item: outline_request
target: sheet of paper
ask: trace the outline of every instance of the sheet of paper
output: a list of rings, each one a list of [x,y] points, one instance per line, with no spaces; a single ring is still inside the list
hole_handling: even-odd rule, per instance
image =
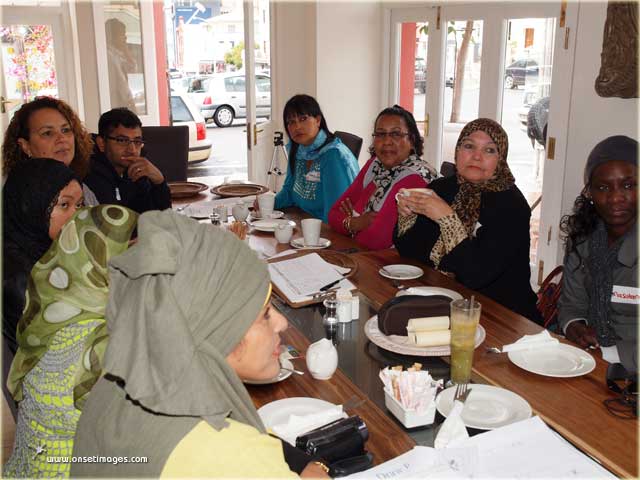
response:
[[[551,429],[538,416],[462,440],[451,447],[438,450],[428,447],[416,447],[411,451],[371,469],[344,478],[351,479],[375,479],[380,480],[435,477],[440,478],[510,478],[526,479],[555,478],[605,478],[610,479],[617,478],[594,460],[581,452]]]
[[[343,277],[337,272],[333,266],[324,260],[317,253],[314,253],[304,256],[269,264],[269,268],[272,279],[284,294],[285,290],[291,291],[294,297],[299,297],[318,292],[321,288],[335,281],[339,280]],[[292,296],[287,295],[292,301]]]
[[[188,206],[179,212],[185,215],[195,218],[208,218],[212,212],[213,208],[222,205],[227,205],[229,214],[232,206],[238,203],[244,203],[252,206],[256,196],[252,196],[242,197],[232,197],[194,203]],[[176,205],[172,208],[176,210],[182,206],[180,205]]]

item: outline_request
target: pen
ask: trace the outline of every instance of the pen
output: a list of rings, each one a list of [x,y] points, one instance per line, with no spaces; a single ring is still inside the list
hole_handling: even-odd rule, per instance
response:
[[[341,278],[324,286],[319,289],[321,291],[325,291],[332,287],[338,283],[343,279]]]

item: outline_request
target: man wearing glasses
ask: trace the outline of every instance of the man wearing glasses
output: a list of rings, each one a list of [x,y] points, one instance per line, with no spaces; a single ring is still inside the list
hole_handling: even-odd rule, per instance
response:
[[[150,210],[162,210],[171,207],[170,191],[164,177],[158,168],[141,154],[144,143],[142,136],[142,124],[137,115],[125,108],[116,108],[102,114],[99,120],[99,130],[96,140],[96,147],[92,156],[90,171],[84,181],[95,194],[100,203],[119,204],[141,213]]]

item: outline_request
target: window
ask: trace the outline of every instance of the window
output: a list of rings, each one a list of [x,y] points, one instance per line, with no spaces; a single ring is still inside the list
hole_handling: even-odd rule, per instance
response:
[[[189,122],[194,120],[188,108],[182,99],[178,96],[171,96],[171,107],[173,122]]]
[[[238,76],[236,77],[229,77],[224,79],[225,87],[226,92],[245,92],[245,81],[244,77]]]
[[[258,91],[261,92],[270,92],[271,88],[270,87],[270,78],[265,76],[257,76],[256,79],[256,86]]]

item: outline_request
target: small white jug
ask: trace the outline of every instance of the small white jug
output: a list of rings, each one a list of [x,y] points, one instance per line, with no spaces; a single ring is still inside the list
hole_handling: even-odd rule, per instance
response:
[[[249,212],[248,206],[242,202],[232,206],[232,214],[235,219],[235,220],[240,222],[245,221],[248,216]]]
[[[338,362],[338,354],[336,349],[331,340],[324,338],[308,346],[306,354],[306,361],[307,367],[313,378],[321,380],[326,380],[330,379],[337,368]]]

